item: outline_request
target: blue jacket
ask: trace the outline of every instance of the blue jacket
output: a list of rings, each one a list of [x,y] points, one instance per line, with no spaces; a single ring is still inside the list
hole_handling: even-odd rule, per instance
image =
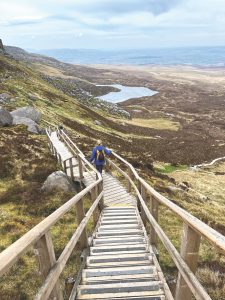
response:
[[[105,161],[101,161],[97,160],[97,150],[104,150],[104,152],[106,155],[110,155],[111,151],[111,150],[108,149],[101,145],[100,145],[98,146],[97,146],[93,149],[92,154],[90,160],[90,162],[94,162],[96,166],[97,165],[104,165],[105,163]]]

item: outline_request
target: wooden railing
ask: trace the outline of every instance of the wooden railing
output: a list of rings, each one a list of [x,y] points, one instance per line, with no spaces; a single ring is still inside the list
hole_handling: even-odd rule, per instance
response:
[[[35,298],[37,300],[46,299],[53,299],[62,300],[63,298],[61,288],[60,290],[59,278],[79,239],[80,242],[81,250],[89,247],[86,229],[88,222],[93,215],[95,225],[97,224],[100,204],[103,200],[102,179],[100,175],[84,157],[81,153],[77,153],[86,169],[91,168],[95,175],[95,181],[90,185],[63,205],[15,242],[0,254],[0,276],[4,275],[28,250],[33,247],[37,256],[39,261],[40,271],[44,280],[43,284]],[[58,259],[56,260],[54,248],[50,230],[62,217],[74,207],[76,206],[77,228],[70,240],[65,247]],[[93,204],[85,216],[83,203],[84,197],[90,193],[91,195]],[[50,143],[50,147],[54,152],[54,146]],[[47,129],[48,136],[50,133]]]
[[[159,238],[170,255],[179,271],[176,287],[175,296],[175,300],[191,300],[192,295],[199,300],[209,300],[211,299],[194,274],[195,274],[197,268],[199,249],[202,237],[208,241],[221,253],[225,256],[225,237],[195,217],[160,194],[155,190],[142,178],[138,174],[132,165],[114,152],[112,152],[113,159],[107,159],[108,163],[108,168],[113,168],[122,175],[126,179],[128,191],[134,190],[137,197],[139,210],[144,224],[148,222],[150,223],[150,242],[152,246],[157,246],[157,239]],[[182,220],[183,224],[180,253],[179,253],[158,223],[158,209],[160,203],[169,209]],[[122,164],[127,170],[124,170],[118,165]],[[150,207],[150,209],[148,208],[147,203]],[[119,164],[115,163],[116,160]]]
[[[101,178],[101,176],[93,166],[91,163],[86,160],[84,155],[74,142],[73,142],[65,132],[57,127],[53,128],[49,127],[46,129],[46,133],[48,137],[49,143],[49,147],[54,156],[55,156],[63,168],[65,173],[68,175],[68,169],[70,170],[69,174],[72,180],[76,179],[81,181],[84,177],[83,174],[85,171],[89,173],[93,179],[100,178]],[[71,152],[72,156],[66,160],[63,160],[51,141],[51,133],[55,131],[57,135],[60,140],[65,143],[65,144],[70,152]],[[74,170],[74,166],[79,168],[79,178],[75,178]],[[74,158],[76,162],[77,160],[77,164],[74,164]]]

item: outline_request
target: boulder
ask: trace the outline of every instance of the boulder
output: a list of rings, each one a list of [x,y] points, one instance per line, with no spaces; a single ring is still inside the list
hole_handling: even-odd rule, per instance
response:
[[[37,123],[39,123],[41,118],[41,113],[37,111],[37,110],[32,107],[24,107],[20,108],[11,112],[11,115],[14,117],[21,117],[30,119]]]
[[[39,97],[33,94],[29,93],[28,96],[30,100],[34,101],[39,100]]]
[[[50,192],[53,190],[57,190],[55,189],[62,190],[68,192],[76,191],[75,190],[75,188],[73,184],[66,174],[64,172],[60,171],[56,171],[48,176],[41,189],[44,192]]]
[[[13,119],[10,113],[2,107],[0,105],[0,126],[8,126],[12,125]]]
[[[96,120],[95,119],[95,124],[99,126],[103,125],[102,124],[100,121]]]
[[[184,190],[178,187],[174,186],[168,186],[168,190],[173,193],[178,192],[184,192]]]
[[[11,98],[11,96],[10,95],[6,93],[2,93],[1,95],[0,93],[0,103],[4,103],[9,101]]]
[[[188,191],[189,190],[189,186],[184,182],[182,182],[178,184],[178,187],[185,191]]]
[[[39,127],[33,120],[28,118],[15,116],[13,119],[13,125],[17,125],[22,124],[27,126],[27,130],[33,133],[38,134],[39,134]]]

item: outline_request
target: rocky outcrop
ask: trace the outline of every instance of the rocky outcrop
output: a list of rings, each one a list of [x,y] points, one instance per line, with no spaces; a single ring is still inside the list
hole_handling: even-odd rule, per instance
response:
[[[68,192],[76,191],[75,190],[75,188],[73,184],[66,174],[61,171],[56,171],[48,176],[41,189],[41,191],[46,192],[50,192],[53,190],[57,190],[55,189],[62,190]]]
[[[27,126],[27,130],[30,132],[34,133],[35,134],[39,134],[40,132],[40,130],[38,124],[32,120],[33,119],[23,117],[15,116],[13,118],[13,125],[17,125],[22,124]]]
[[[10,113],[2,107],[0,105],[0,126],[8,126],[12,125],[13,119]]]
[[[20,117],[30,119],[37,123],[39,123],[41,119],[41,113],[37,111],[37,110],[32,107],[23,107],[21,108],[20,108],[11,112],[11,116],[12,114],[13,118],[15,117]]]

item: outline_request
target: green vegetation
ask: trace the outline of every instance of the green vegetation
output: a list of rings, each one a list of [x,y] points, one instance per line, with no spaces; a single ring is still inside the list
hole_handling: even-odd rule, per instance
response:
[[[171,173],[175,171],[183,170],[187,170],[188,167],[186,165],[182,165],[166,164],[154,164],[155,170],[160,173],[167,174]]]
[[[134,118],[130,121],[126,121],[127,123],[138,126],[150,128],[162,130],[170,130],[175,131],[179,130],[180,126],[181,125],[177,122],[171,121],[170,119],[162,118],[152,118],[146,119]]]

